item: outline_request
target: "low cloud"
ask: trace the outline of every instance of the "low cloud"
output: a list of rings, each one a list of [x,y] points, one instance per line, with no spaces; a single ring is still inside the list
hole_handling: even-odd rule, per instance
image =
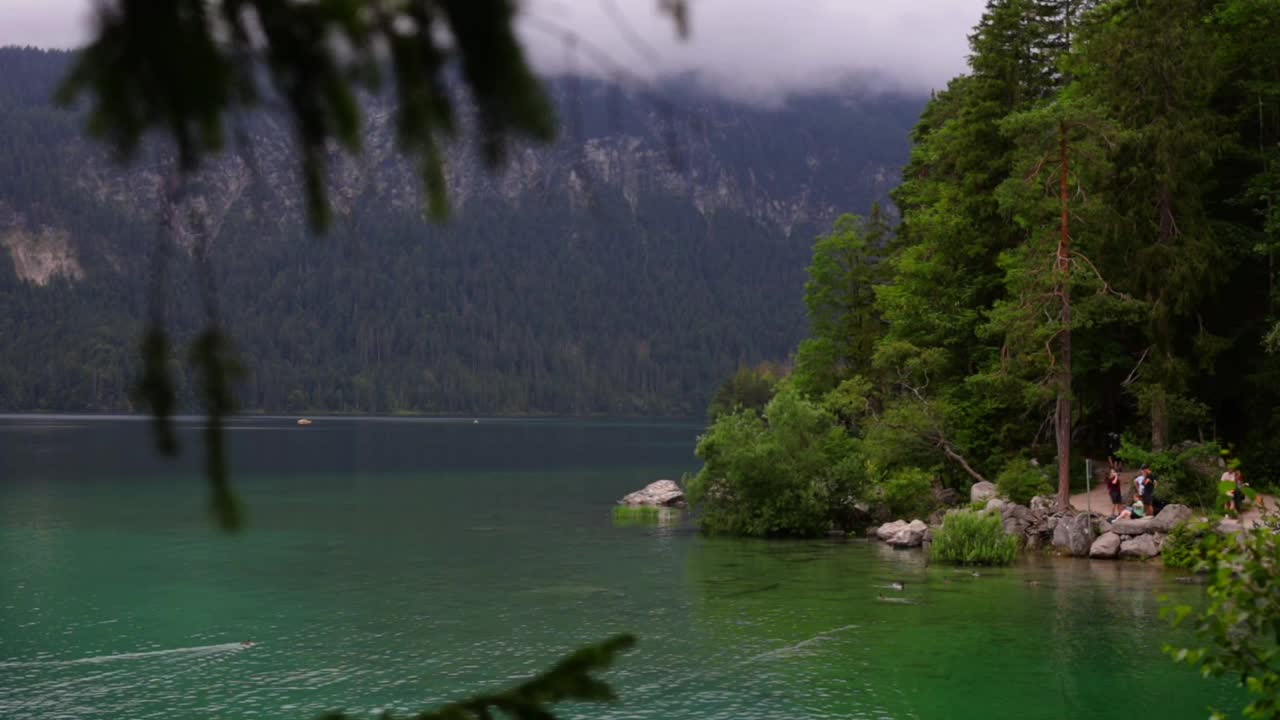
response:
[[[979,0],[689,0],[691,35],[681,41],[671,18],[658,10],[659,0],[520,0],[519,32],[535,65],[544,73],[578,72],[612,78],[621,74],[651,80],[671,74],[694,74],[706,85],[728,96],[763,99],[827,87],[853,79],[878,88],[922,92],[943,87],[948,79],[964,70],[968,36],[986,4]],[[93,0],[1,0],[0,5],[0,44],[69,48],[82,44],[89,35]]]
[[[691,35],[682,42],[670,17],[658,11],[658,0],[526,0],[520,28],[537,67],[550,72],[587,72],[610,77],[620,65],[626,72],[648,79],[669,74],[697,73],[705,83],[728,95],[762,98],[828,87],[854,77],[882,88],[921,92],[943,88],[949,79],[965,69],[969,35],[985,7],[984,0],[894,0],[887,2],[855,0],[689,0]],[[575,45],[566,40],[571,35],[579,39]]]

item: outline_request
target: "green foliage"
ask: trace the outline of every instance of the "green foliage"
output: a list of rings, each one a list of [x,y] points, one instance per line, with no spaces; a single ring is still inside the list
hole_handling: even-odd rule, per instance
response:
[[[838,217],[830,234],[818,238],[813,248],[813,258],[808,270],[809,279],[805,286],[805,302],[814,338],[803,344],[798,352],[795,375],[797,387],[813,396],[830,391],[842,380],[854,374],[865,374],[870,368],[874,344],[882,332],[882,324],[875,303],[875,287],[881,280],[884,271],[876,259],[888,241],[888,229],[878,204],[867,220],[848,214]]]
[[[1170,451],[1154,452],[1133,444],[1131,440],[1126,438],[1117,454],[1131,469],[1149,465],[1157,480],[1156,493],[1167,502],[1174,502],[1204,509],[1219,507],[1218,476],[1214,472],[1221,449],[1214,443],[1184,445]],[[1124,492],[1130,492],[1132,488],[1124,488]]]
[[[647,506],[615,505],[611,511],[613,526],[623,527],[664,526],[674,523],[679,518],[680,510],[676,508]]]
[[[1176,625],[1191,624],[1202,643],[1199,647],[1186,648],[1164,647],[1173,660],[1199,668],[1205,676],[1235,678],[1252,699],[1244,710],[1244,716],[1253,719],[1280,717],[1280,604],[1280,585],[1275,580],[1280,574],[1280,534],[1263,530],[1239,533],[1222,541],[1221,547],[1207,551],[1211,580],[1207,589],[1208,603],[1204,609],[1167,605],[1160,612]]]
[[[883,499],[895,518],[923,518],[937,506],[932,493],[933,481],[931,474],[918,468],[904,467],[892,472],[882,487]]]
[[[698,441],[697,453],[705,465],[689,484],[689,501],[701,509],[700,527],[708,533],[755,536],[815,536],[825,533],[860,494],[866,473],[856,440],[848,435],[830,412],[805,397],[788,383],[784,383],[761,417],[746,409],[721,416]]]
[[[549,670],[507,690],[483,694],[447,705],[437,710],[421,712],[412,716],[415,720],[488,720],[498,715],[519,720],[553,720],[557,717],[550,707],[563,702],[614,702],[618,697],[609,685],[593,676],[595,672],[607,669],[618,655],[635,644],[634,636],[618,635],[600,644],[585,647],[564,658]],[[355,720],[354,716],[339,712],[323,714],[318,720]],[[386,713],[378,717],[384,720],[393,720],[393,714]]]
[[[713,422],[721,416],[744,408],[761,414],[773,395],[777,384],[782,374],[778,369],[766,364],[753,367],[741,367],[720,387],[712,398],[708,411],[708,417]]]
[[[1033,496],[1050,496],[1054,492],[1043,470],[1024,459],[1015,458],[1008,462],[997,478],[996,482],[1000,495],[1018,504],[1027,505]]]
[[[1165,567],[1198,570],[1205,566],[1222,544],[1222,537],[1216,533],[1213,525],[1209,523],[1191,521],[1178,524],[1170,531],[1161,547],[1161,559]]]
[[[1001,516],[969,510],[952,510],[946,514],[942,527],[935,532],[930,548],[930,559],[935,562],[964,565],[1006,565],[1012,563],[1018,553],[1019,543],[1017,538],[1005,533]]]

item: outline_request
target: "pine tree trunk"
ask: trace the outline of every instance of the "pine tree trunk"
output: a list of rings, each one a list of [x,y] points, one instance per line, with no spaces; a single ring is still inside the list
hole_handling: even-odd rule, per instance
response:
[[[1169,420],[1166,395],[1163,386],[1155,387],[1150,398],[1150,413],[1152,430],[1151,439],[1152,450],[1159,453],[1168,447]]]
[[[1058,292],[1062,303],[1060,345],[1056,374],[1057,396],[1055,412],[1055,436],[1057,448],[1058,472],[1058,484],[1057,503],[1059,510],[1066,510],[1070,504],[1070,449],[1072,430],[1072,335],[1072,317],[1070,277],[1069,186],[1069,160],[1067,127],[1064,121],[1060,126],[1060,230],[1056,265]]]

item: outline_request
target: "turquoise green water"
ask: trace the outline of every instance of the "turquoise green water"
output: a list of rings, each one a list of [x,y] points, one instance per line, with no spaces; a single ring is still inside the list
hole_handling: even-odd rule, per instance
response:
[[[752,542],[702,539],[684,525],[616,528],[609,512],[615,498],[654,479],[697,468],[690,451],[698,427],[687,425],[490,421],[319,420],[309,429],[271,418],[241,421],[231,433],[238,484],[251,510],[248,534],[230,539],[211,530],[194,456],[172,464],[152,456],[141,421],[0,417],[0,718],[305,718],[335,708],[363,714],[420,709],[525,677],[576,646],[627,630],[641,641],[609,675],[623,696],[615,707],[566,707],[570,718],[1203,718],[1208,704],[1237,709],[1240,691],[1173,664],[1158,652],[1162,640],[1178,640],[1157,617],[1160,592],[1195,601],[1200,590],[1174,583],[1174,574],[1139,564],[1040,559],[974,576],[925,564],[920,554],[863,542]],[[194,445],[199,428],[191,423],[182,437]],[[881,603],[880,593],[919,604]],[[876,586],[905,581],[904,593]]]

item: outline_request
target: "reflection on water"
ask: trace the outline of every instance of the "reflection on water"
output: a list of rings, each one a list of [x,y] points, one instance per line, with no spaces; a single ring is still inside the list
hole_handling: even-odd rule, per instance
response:
[[[1236,705],[1234,691],[1169,662],[1157,649],[1168,633],[1157,618],[1159,592],[1193,600],[1204,590],[1175,584],[1171,574],[1140,564],[1030,558],[1015,568],[970,571],[929,565],[924,554],[864,541],[757,542],[699,538],[685,512],[618,520],[613,502],[637,486],[692,470],[688,426],[585,424],[326,422],[299,432],[238,432],[233,441],[238,478],[253,515],[249,533],[230,539],[210,530],[199,469],[121,450],[147,447],[146,424],[75,422],[86,426],[48,435],[9,429],[0,438],[0,718],[308,718],[333,708],[368,717],[388,708],[403,715],[526,677],[581,644],[629,631],[641,641],[609,674],[624,700],[610,709],[566,707],[566,718],[726,719],[783,718],[1133,718],[1129,696],[1144,690],[1142,717],[1202,718],[1205,705]]]

